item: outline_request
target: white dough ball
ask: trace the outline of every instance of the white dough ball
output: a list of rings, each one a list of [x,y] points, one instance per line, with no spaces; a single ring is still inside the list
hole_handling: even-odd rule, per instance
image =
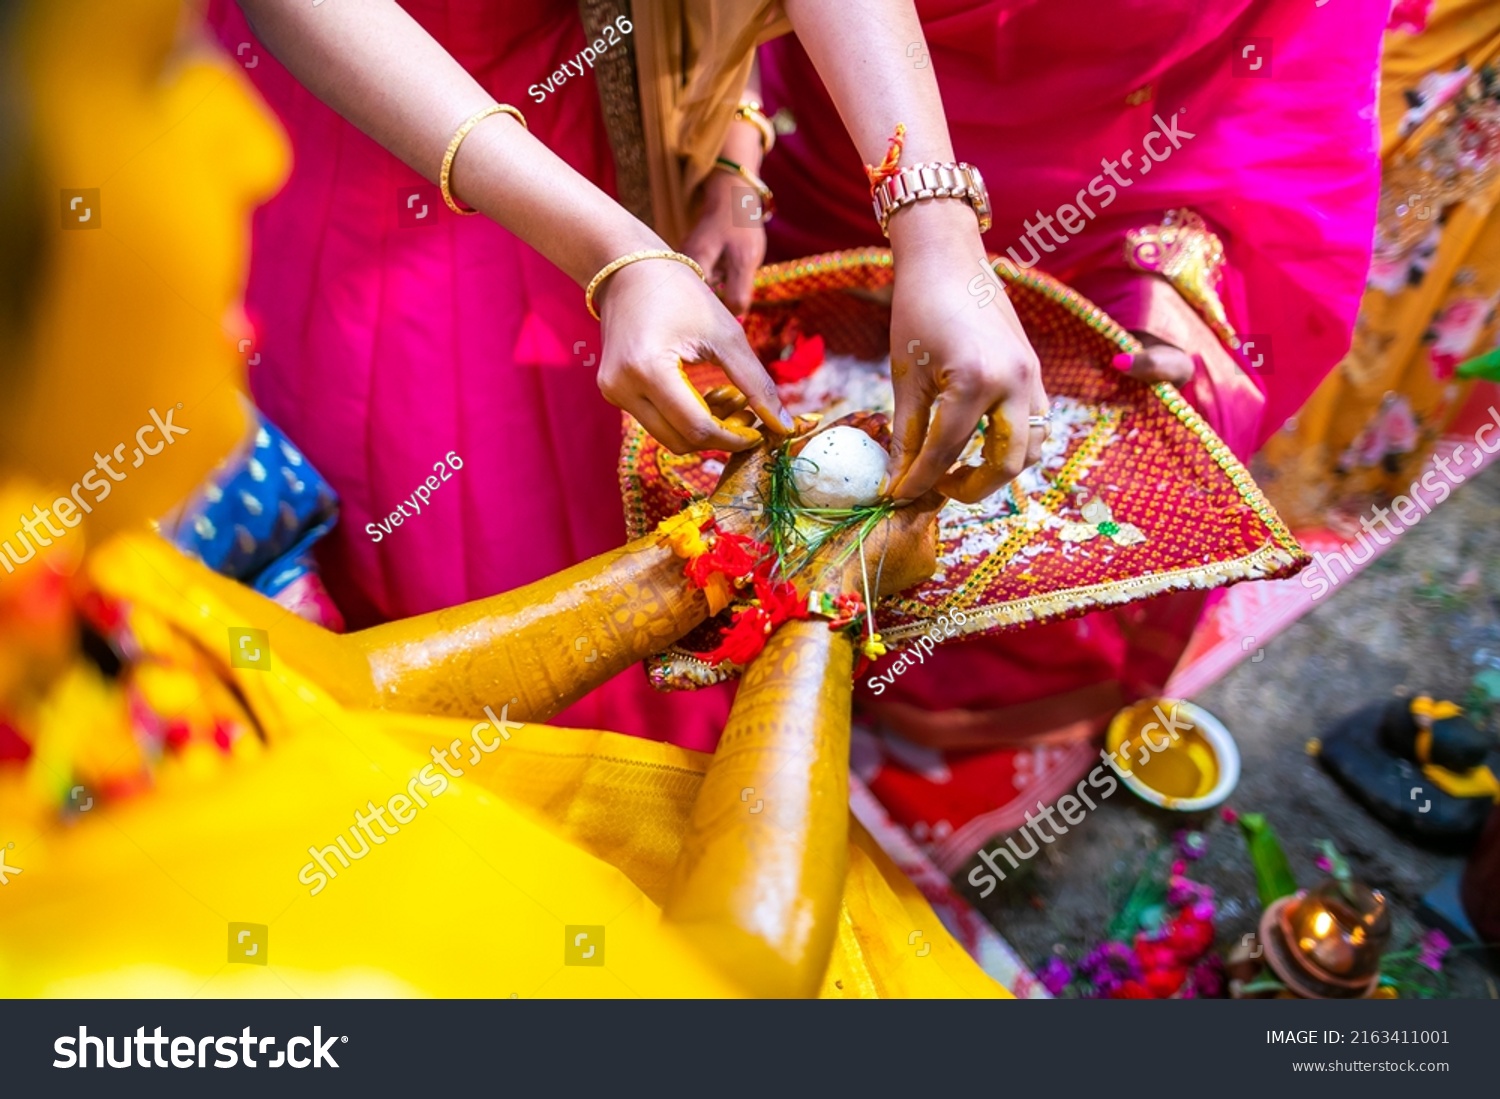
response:
[[[888,463],[888,453],[864,431],[848,426],[835,426],[813,436],[795,460],[793,467],[794,481],[804,506],[845,509],[874,502],[878,498]]]

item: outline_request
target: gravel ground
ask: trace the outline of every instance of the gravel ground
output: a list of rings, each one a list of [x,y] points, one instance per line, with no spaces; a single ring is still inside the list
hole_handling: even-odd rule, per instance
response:
[[[1500,468],[1492,467],[1411,530],[1363,573],[1341,585],[1316,609],[1266,645],[1262,661],[1242,663],[1195,700],[1220,717],[1236,736],[1244,760],[1242,779],[1228,804],[1241,812],[1264,812],[1280,836],[1299,883],[1310,886],[1323,876],[1314,866],[1319,839],[1332,839],[1357,876],[1386,892],[1394,911],[1393,949],[1408,945],[1423,931],[1413,914],[1420,895],[1463,861],[1408,844],[1364,812],[1305,752],[1306,741],[1360,704],[1399,693],[1425,692],[1461,700],[1486,659],[1500,667]],[[1122,789],[1069,835],[1043,848],[1026,878],[1015,876],[983,902],[967,884],[968,865],[955,882],[997,926],[1034,967],[1056,952],[1074,962],[1099,940],[1149,854],[1185,825],[1185,817],[1152,808]],[[1259,912],[1253,873],[1238,829],[1213,813],[1195,818],[1209,838],[1209,851],[1188,874],[1214,887],[1219,902],[1218,947],[1221,953],[1255,927]],[[1450,994],[1467,998],[1500,996],[1500,979],[1468,955],[1449,961]]]

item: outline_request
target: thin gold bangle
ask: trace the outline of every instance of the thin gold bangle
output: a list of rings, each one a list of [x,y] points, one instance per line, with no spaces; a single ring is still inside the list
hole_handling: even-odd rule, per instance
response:
[[[497,113],[509,114],[525,128],[529,129],[524,117],[518,109],[508,104],[497,103],[474,114],[459,127],[447,146],[440,170],[440,190],[444,201],[450,210],[461,216],[470,216],[476,214],[478,210],[461,207],[450,192],[450,180],[453,164],[460,146],[471,130],[482,120]]]
[[[764,112],[760,102],[748,99],[740,101],[733,114],[733,119],[749,123],[759,131],[762,147],[762,156],[768,154],[775,145],[777,135],[773,122]]]
[[[772,220],[776,207],[773,193],[767,184],[755,173],[746,167],[726,157],[720,156],[715,159],[715,168],[737,176],[746,182],[757,194],[761,204],[760,214],[755,218],[763,225]]]
[[[602,319],[594,304],[595,293],[604,280],[625,266],[644,260],[657,259],[669,259],[685,264],[693,270],[699,278],[706,281],[704,272],[700,265],[690,257],[679,252],[663,249],[648,249],[629,253],[619,257],[606,265],[591,279],[585,291],[585,302],[589,312],[596,321]]]

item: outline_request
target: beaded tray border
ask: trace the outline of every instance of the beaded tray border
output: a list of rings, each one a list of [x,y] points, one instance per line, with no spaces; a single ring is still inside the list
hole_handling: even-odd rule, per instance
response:
[[[1159,383],[1143,388],[1194,437],[1264,528],[1265,542],[1249,553],[1198,565],[1147,571],[1139,575],[977,605],[962,606],[964,597],[1002,573],[1044,528],[1036,519],[1018,527],[941,601],[914,599],[904,594],[882,600],[877,615],[881,635],[895,647],[929,632],[936,620],[961,608],[968,622],[947,637],[981,634],[1047,620],[1070,617],[1179,589],[1209,589],[1251,579],[1279,578],[1295,574],[1309,559],[1238,459],[1172,385]],[[747,330],[755,343],[758,312],[837,289],[872,298],[891,285],[894,275],[890,250],[874,248],[831,253],[764,267],[757,274],[755,303]],[[1085,326],[1114,350],[1139,351],[1136,339],[1085,298],[1043,273],[1021,270],[1003,259],[991,263],[1011,294],[1034,294],[1065,313],[1064,321]],[[627,417],[618,473],[630,537],[644,536],[656,524],[647,511],[641,452],[651,441],[639,424]],[[1101,405],[1095,428],[1033,502],[1053,521],[1076,490],[1075,476],[1106,443],[1124,414]],[[650,678],[661,689],[692,688],[731,679],[738,670],[709,666],[681,642],[647,662]],[[677,458],[660,450],[660,468],[675,478],[677,469],[698,462],[696,455]]]

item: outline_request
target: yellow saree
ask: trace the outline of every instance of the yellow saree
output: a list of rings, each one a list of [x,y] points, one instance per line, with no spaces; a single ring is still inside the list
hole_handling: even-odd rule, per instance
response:
[[[474,738],[471,721],[366,710],[339,704],[338,670],[318,647],[281,628],[269,668],[222,665],[226,627],[270,628],[286,613],[280,607],[184,558],[152,536],[122,534],[101,545],[87,560],[87,579],[100,594],[127,602],[142,661],[196,668],[204,694],[225,686],[264,737],[240,736],[228,752],[186,750],[161,756],[151,789],[81,809],[63,787],[66,762],[115,743],[120,730],[63,721],[23,767],[0,766],[0,840],[12,873],[0,897],[0,996],[545,996],[738,996],[758,991],[734,983],[660,918],[660,904],[710,757],[617,734],[503,721]],[[925,900],[854,823],[837,939],[820,991],[828,997],[1006,996],[943,930]]]

